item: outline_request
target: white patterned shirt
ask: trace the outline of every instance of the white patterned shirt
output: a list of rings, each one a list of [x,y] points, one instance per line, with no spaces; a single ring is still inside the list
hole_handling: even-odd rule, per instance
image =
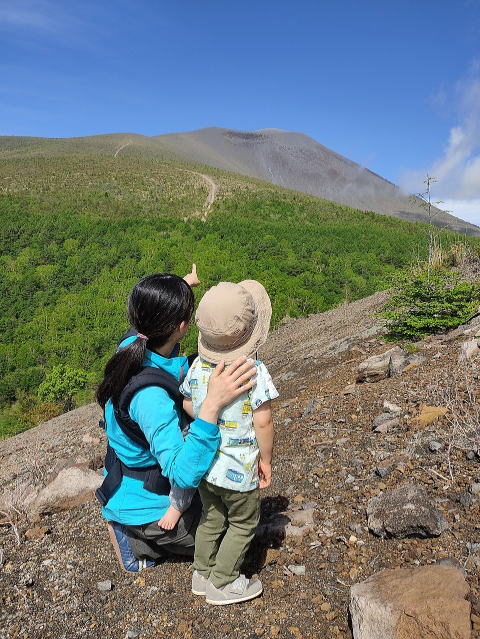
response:
[[[277,398],[278,394],[266,367],[261,361],[256,361],[256,385],[249,391],[245,392],[220,412],[218,420],[221,437],[221,443],[216,456],[204,479],[217,486],[241,492],[250,491],[258,486],[258,461],[259,451],[253,424],[253,411],[267,401]],[[187,398],[192,400],[194,414],[196,418],[207,393],[208,381],[216,365],[197,357],[188,371],[187,375],[180,388],[180,392]]]

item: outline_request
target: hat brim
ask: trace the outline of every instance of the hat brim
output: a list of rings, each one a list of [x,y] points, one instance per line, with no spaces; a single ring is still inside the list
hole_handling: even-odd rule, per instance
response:
[[[246,280],[238,283],[250,293],[254,301],[257,317],[253,331],[247,341],[240,345],[230,350],[217,351],[213,349],[203,341],[201,333],[199,333],[198,342],[198,352],[201,358],[209,362],[216,364],[222,361],[229,364],[242,355],[253,359],[258,349],[266,342],[268,335],[272,313],[271,301],[263,285],[254,280]]]

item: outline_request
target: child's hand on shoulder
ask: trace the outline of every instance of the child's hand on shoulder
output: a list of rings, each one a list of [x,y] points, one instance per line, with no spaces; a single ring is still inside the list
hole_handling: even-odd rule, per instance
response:
[[[258,462],[259,485],[260,489],[265,489],[271,485],[271,478],[272,470],[271,463],[266,462],[260,458]]]

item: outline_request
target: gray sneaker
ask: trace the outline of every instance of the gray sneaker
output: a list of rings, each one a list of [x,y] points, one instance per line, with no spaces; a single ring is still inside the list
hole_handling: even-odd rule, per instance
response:
[[[192,578],[192,586],[191,590],[194,595],[205,595],[206,589],[207,579],[195,570],[193,571]]]
[[[217,588],[208,580],[206,584],[206,602],[215,605],[225,605],[242,602],[252,599],[262,594],[263,588],[261,581],[257,579],[247,579],[245,575],[241,575],[236,579],[227,585]]]

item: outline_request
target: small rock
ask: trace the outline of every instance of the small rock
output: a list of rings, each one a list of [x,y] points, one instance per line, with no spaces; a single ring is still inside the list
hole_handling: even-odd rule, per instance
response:
[[[476,495],[474,496],[480,495],[480,483],[473,483],[472,485],[471,483],[470,489],[469,489],[472,495]]]
[[[35,539],[39,539],[43,538],[47,534],[51,532],[51,531],[48,527],[44,526],[35,526],[37,527],[29,528],[25,533],[25,538],[29,540]]]
[[[373,428],[373,431],[377,433],[385,434],[389,432],[400,425],[400,421],[397,417],[383,422],[377,426]]]
[[[387,491],[369,500],[367,507],[368,526],[375,535],[382,537],[404,538],[413,536],[426,537],[438,536],[449,527],[444,517],[431,501],[427,493],[423,487],[409,484],[391,491]]]
[[[477,458],[477,454],[475,450],[468,450],[466,454],[466,458],[471,461]]]
[[[87,444],[91,444],[95,445],[100,444],[100,438],[96,436],[92,436],[91,434],[87,433],[82,437],[82,442]]]
[[[97,587],[99,591],[103,592],[107,592],[112,590],[113,586],[111,580],[105,580],[97,583]]]
[[[407,360],[406,353],[398,346],[397,346],[379,355],[372,356],[360,364],[357,371],[357,382],[375,382],[386,378],[396,374],[402,370]]]
[[[465,361],[477,356],[480,352],[480,348],[479,347],[476,339],[472,339],[462,343],[460,353],[458,358],[459,362]]]
[[[139,633],[135,631],[131,630],[129,630],[126,632],[125,639],[138,639],[139,635]]]
[[[302,418],[304,418],[311,414],[314,410],[316,405],[316,399],[312,398],[308,403],[305,409],[302,414]]]
[[[440,442],[434,441],[430,441],[428,445],[430,451],[432,452],[436,452],[440,451],[443,447],[443,446]]]
[[[349,384],[342,390],[343,395],[346,395],[355,394],[356,390],[356,384]]]
[[[417,354],[413,354],[413,355],[408,356],[407,360],[409,366],[414,365],[418,365],[424,362],[426,358],[422,355]]]
[[[298,576],[304,576],[306,571],[306,569],[304,565],[299,565],[291,564],[287,566],[289,571],[295,575]]]
[[[359,523],[353,523],[349,525],[349,528],[350,530],[358,535],[361,535],[363,532],[363,526]]]
[[[422,404],[420,407],[420,412],[417,416],[413,417],[410,421],[414,423],[414,427],[421,430],[438,418],[445,415],[448,411],[448,408],[444,407],[433,406],[429,406]]]
[[[320,609],[325,612],[327,612],[331,610],[331,604],[327,602],[321,604]]]
[[[300,510],[288,511],[284,514],[291,520],[292,523],[299,525],[310,525],[314,524],[314,516],[315,508],[311,507],[309,508],[304,508]]]
[[[376,474],[382,478],[384,478],[391,474],[395,470],[404,466],[405,462],[405,458],[398,455],[396,455],[385,459],[379,462],[375,470]]]
[[[473,506],[475,502],[475,498],[474,497],[471,493],[467,492],[461,494],[458,498],[459,503],[466,508],[469,508]]]
[[[392,415],[388,412],[384,412],[375,417],[372,424],[372,429],[374,429],[385,422],[386,422],[392,419]]]
[[[401,407],[386,400],[383,403],[383,408],[385,412],[393,414],[401,413],[402,412],[402,408]]]

